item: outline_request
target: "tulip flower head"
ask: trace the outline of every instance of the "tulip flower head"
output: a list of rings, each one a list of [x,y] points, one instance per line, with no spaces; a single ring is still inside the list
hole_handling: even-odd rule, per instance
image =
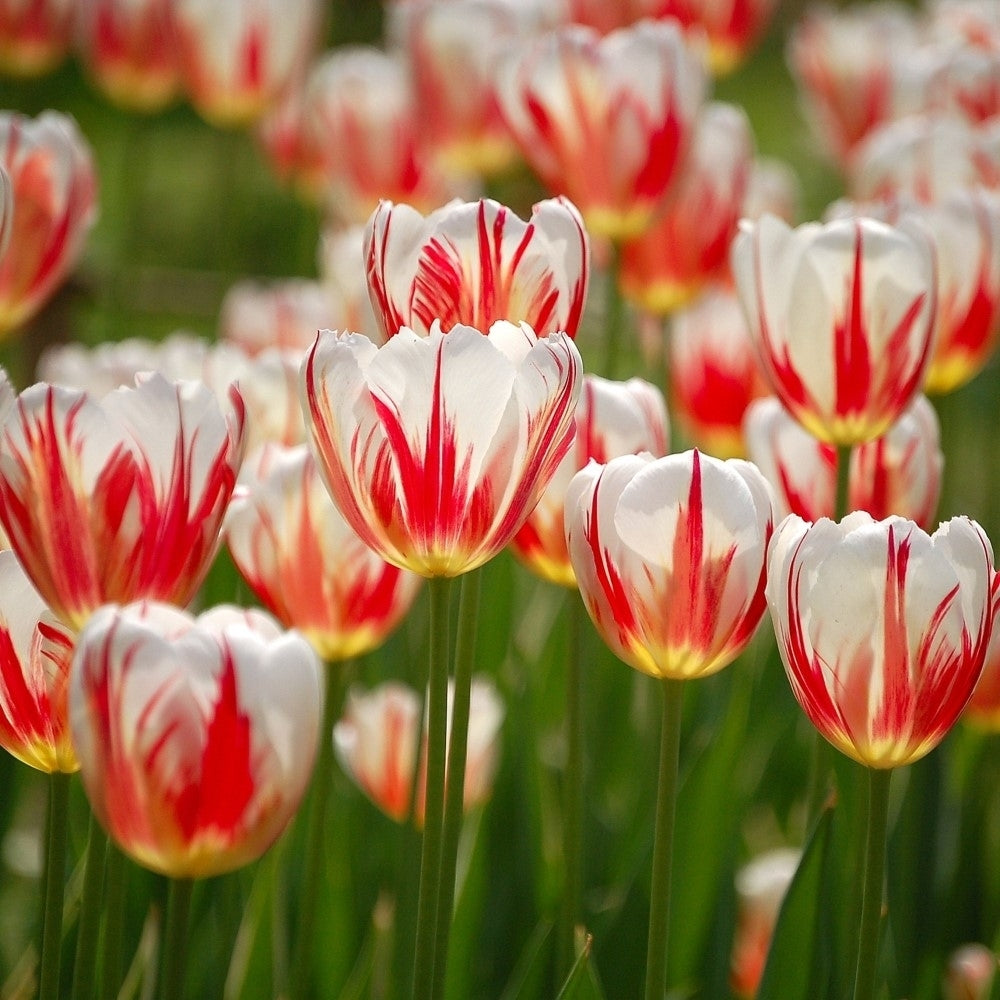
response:
[[[384,813],[398,822],[405,821],[410,813],[410,799],[414,789],[418,752],[420,756],[420,770],[412,812],[414,824],[423,826],[426,773],[426,733],[420,739],[421,706],[417,692],[398,682],[388,682],[366,693],[354,689],[349,692],[343,716],[334,727],[334,747],[344,770]],[[499,733],[504,715],[504,707],[491,681],[475,676],[471,683],[467,755],[463,801],[466,812],[489,799],[499,751]],[[454,689],[450,683],[447,704],[447,733],[450,738]]]
[[[404,325],[424,336],[437,321],[445,333],[458,323],[485,330],[498,320],[527,323],[539,338],[558,331],[575,337],[586,300],[590,259],[589,241],[578,211],[563,197],[536,203],[527,223],[492,199],[466,203],[455,201],[425,217],[409,206],[382,201],[365,228],[364,257],[371,302],[384,337],[390,338]]]
[[[737,287],[764,374],[785,407],[814,436],[831,444],[854,445],[880,436],[898,418],[920,388],[931,355],[936,307],[936,267],[930,244],[919,235],[866,218],[836,220],[825,225],[807,224],[793,229],[770,215],[746,224],[733,244],[732,263]]]
[[[572,443],[574,410],[581,390],[582,362],[573,341],[562,332],[538,339],[528,325],[497,322],[485,333],[460,324],[445,335],[435,323],[425,338],[405,327],[380,348],[363,336],[323,331],[302,366],[303,402],[318,460],[333,498],[356,533],[387,561],[425,576],[455,576],[482,565],[507,545],[536,503]]]
[[[319,660],[303,637],[285,632],[264,612],[218,607],[195,618],[167,604],[143,602],[123,607],[111,605],[97,611],[79,636],[70,681],[70,719],[85,789],[98,819],[124,851],[141,865],[171,877],[192,878],[221,874],[255,860],[276,840],[296,810],[307,787],[318,744],[323,683]]]
[[[616,458],[604,465],[592,463],[574,477],[566,497],[566,534],[570,556],[587,610],[602,638],[622,661],[651,676],[681,680],[710,675],[728,665],[750,641],[764,611],[765,555],[774,524],[773,499],[767,482],[755,467],[741,460],[720,461],[694,451],[655,459],[649,454]]]
[[[998,959],[996,954],[983,944],[971,943],[957,948],[949,957],[942,984],[943,1000],[988,1000],[991,994],[991,989],[998,970]]]
[[[324,661],[339,660],[363,654],[380,645],[411,607],[422,578],[384,562],[348,526],[327,492],[311,454],[305,445],[289,448],[271,444],[248,458],[227,516],[226,539],[233,560],[260,600],[282,623],[303,632]]]
[[[783,521],[773,539],[768,558],[767,597],[783,663],[796,698],[818,731],[841,752],[869,768],[894,768],[920,759],[941,741],[967,703],[982,670],[992,624],[993,551],[980,525],[965,517],[952,518],[930,536],[912,522],[896,516],[877,522],[865,512],[854,512],[838,523],[824,519],[811,524],[792,514]]]
[[[51,296],[75,264],[95,218],[96,180],[91,151],[72,118],[49,110],[33,120],[12,112],[0,112],[0,164],[10,177],[13,199],[13,219],[6,221],[11,207],[6,197],[0,198],[0,231],[11,225],[10,241],[0,258],[0,336],[10,333],[31,318]]]
[[[50,612],[33,587],[10,550],[0,551],[0,745],[20,760],[41,771],[72,773],[79,769],[69,732],[68,707],[69,670],[74,646],[74,637]]]
[[[9,75],[26,78],[40,76],[53,70],[66,56],[72,41],[73,19],[76,5],[73,0],[0,0],[0,70]]]
[[[567,587],[576,587],[576,581],[566,544],[564,525],[565,498],[572,478],[592,460],[603,464],[616,456],[646,452],[659,456],[666,454],[669,444],[669,420],[665,401],[660,389],[638,378],[616,383],[594,375],[585,375],[582,394],[576,410],[576,432],[573,446],[562,461],[540,500],[512,541],[512,550],[527,566],[543,578]]]
[[[39,383],[22,392],[0,431],[0,519],[23,566],[44,600],[63,622],[78,629],[100,604],[148,598],[185,604],[196,592],[218,548],[221,525],[242,457],[245,412],[238,391],[230,390],[230,411],[225,414],[208,388],[195,382],[169,382],[158,374],[144,376],[133,389],[120,389],[97,401],[83,392]]]

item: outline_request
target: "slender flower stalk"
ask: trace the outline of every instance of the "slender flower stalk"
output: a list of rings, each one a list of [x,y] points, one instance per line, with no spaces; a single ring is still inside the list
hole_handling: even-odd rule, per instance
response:
[[[49,777],[49,797],[48,804],[45,865],[43,880],[44,891],[39,1000],[57,1000],[59,993],[60,966],[67,843],[68,804],[70,775],[55,770]]]
[[[159,993],[160,1000],[176,1000],[184,995],[184,988],[187,960],[188,926],[194,878],[172,878],[169,885],[165,924],[162,942]]]
[[[892,769],[867,768],[868,790],[865,822],[866,832],[858,956],[853,1000],[873,1000],[876,989],[876,975],[884,876],[885,876],[889,789]]]
[[[107,845],[104,898],[105,915],[101,956],[100,996],[117,996],[122,983],[123,955],[122,951],[125,895],[128,863],[126,856],[110,839]]]
[[[104,890],[108,838],[95,816],[91,813],[85,864],[85,872],[81,903],[73,978],[73,1000],[88,1000],[95,995],[96,965]]]
[[[626,315],[626,306],[621,287],[622,254],[620,244],[614,243],[612,250],[612,255],[606,277],[606,287],[604,337],[605,348],[604,363],[604,376],[609,379],[614,379],[621,351],[621,344],[625,329]]]

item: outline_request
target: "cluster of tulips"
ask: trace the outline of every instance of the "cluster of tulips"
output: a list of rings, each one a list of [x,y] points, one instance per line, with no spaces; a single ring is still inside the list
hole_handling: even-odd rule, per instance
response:
[[[570,614],[559,768],[561,869],[542,995],[621,996],[600,981],[586,893],[586,614],[612,654],[648,678],[640,692],[661,705],[654,799],[638,822],[650,828],[644,998],[664,1000],[671,980],[671,917],[686,681],[714,676],[747,651],[768,612],[791,691],[816,732],[798,831],[742,872],[726,989],[743,998],[880,997],[898,981],[884,906],[891,774],[934,751],[964,713],[990,728],[1000,719],[1000,641],[991,642],[1000,588],[987,531],[961,513],[935,527],[944,462],[933,395],[955,391],[983,371],[1000,337],[1000,10],[989,0],[942,0],[919,10],[811,11],[793,25],[787,54],[817,138],[846,183],[822,222],[795,223],[801,195],[789,167],[757,158],[749,117],[736,105],[707,100],[713,78],[737,70],[773,13],[769,0],[449,0],[400,0],[386,9],[387,46],[317,50],[324,8],[313,0],[0,0],[0,70],[25,75],[49,72],[74,45],[90,81],[129,113],[157,114],[182,91],[210,126],[250,127],[275,176],[323,213],[322,280],[238,281],[221,304],[217,336],[49,347],[30,387],[0,384],[0,746],[49,777],[39,945],[24,979],[40,998],[132,995],[116,949],[127,859],[170,880],[158,954],[138,975],[165,1000],[193,995],[186,958],[195,883],[253,864],[285,838],[304,848],[293,866],[279,850],[272,882],[297,879],[296,913],[274,994],[305,1000],[330,949],[316,934],[335,762],[386,815],[413,833],[391,890],[393,937],[389,982],[372,956],[342,996],[448,997],[464,816],[490,799],[506,710],[495,678],[476,670],[483,567],[508,550],[534,576],[566,591]],[[0,332],[44,329],[46,305],[84,252],[98,206],[96,156],[72,117],[0,112]],[[421,601],[425,691],[392,678],[367,692],[349,680]],[[62,962],[70,796],[77,771],[93,817],[83,864],[73,972]],[[998,960],[985,944],[957,950],[943,985],[949,998],[988,998]],[[217,604],[206,585],[222,549],[256,599]],[[528,209],[492,196],[510,186],[549,189]],[[841,899],[817,900],[836,864],[849,873]],[[617,380],[627,361],[669,375]]]

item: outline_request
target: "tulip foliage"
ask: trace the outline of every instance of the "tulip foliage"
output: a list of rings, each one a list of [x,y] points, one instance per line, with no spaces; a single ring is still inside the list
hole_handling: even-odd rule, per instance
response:
[[[934,0],[786,9],[772,0],[0,0],[0,879],[0,995],[54,1000],[99,997],[393,1000],[665,1000],[993,1000],[1000,947],[1000,609],[996,351],[1000,337],[1000,18],[995,0]]]

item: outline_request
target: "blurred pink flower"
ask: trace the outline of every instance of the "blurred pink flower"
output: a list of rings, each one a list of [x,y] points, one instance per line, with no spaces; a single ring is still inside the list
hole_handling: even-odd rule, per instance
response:
[[[65,57],[71,45],[75,0],[0,0],[0,69],[4,74],[19,77],[36,77],[53,70]]]

